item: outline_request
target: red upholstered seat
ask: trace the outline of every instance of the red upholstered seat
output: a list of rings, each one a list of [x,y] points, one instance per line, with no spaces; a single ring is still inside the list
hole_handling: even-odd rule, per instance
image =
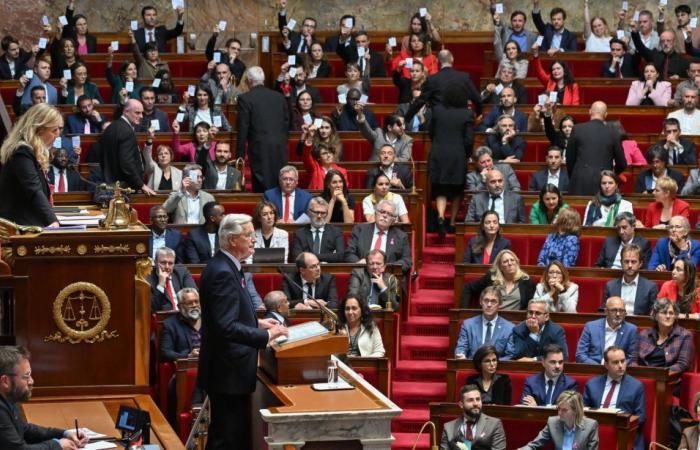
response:
[[[176,417],[178,421],[177,426],[179,435],[183,443],[186,442],[190,432],[193,418],[191,413],[192,395],[196,384],[197,372],[196,368],[187,369],[187,396],[184,405],[189,405],[185,411],[177,411]]]
[[[693,403],[696,393],[700,392],[700,374],[687,372],[682,374],[681,383],[680,406],[681,406],[687,409],[695,416],[695,409]]]

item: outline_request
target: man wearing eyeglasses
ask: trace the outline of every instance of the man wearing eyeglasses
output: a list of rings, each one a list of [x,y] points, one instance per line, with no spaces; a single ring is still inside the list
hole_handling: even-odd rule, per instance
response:
[[[298,272],[290,277],[296,284],[290,283],[286,277],[282,284],[282,290],[290,302],[290,307],[297,309],[306,309],[319,308],[318,304],[322,304],[334,310],[337,306],[338,298],[336,287],[336,280],[334,274],[322,273],[321,265],[315,254],[308,252],[302,252],[296,257],[295,261]]]
[[[330,263],[341,263],[344,259],[344,243],[342,231],[336,227],[328,223],[329,215],[329,206],[327,202],[324,198],[318,196],[311,199],[308,209],[306,213],[310,221],[309,225],[302,228],[295,232],[291,252],[291,259],[295,260],[300,253],[305,252],[309,252],[314,253],[321,262]]]
[[[556,344],[561,347],[564,360],[568,360],[568,350],[565,333],[562,327],[550,320],[547,308],[547,301],[543,299],[533,299],[528,302],[526,319],[515,327],[508,343],[504,360],[533,361],[541,361],[545,355],[545,348],[550,344]]]
[[[474,354],[481,346],[489,344],[495,346],[499,357],[503,357],[514,326],[511,322],[498,315],[499,308],[502,304],[502,298],[500,290],[492,285],[483,290],[480,296],[481,314],[468,319],[463,322],[460,331],[457,345],[455,349],[455,359],[473,359]]]
[[[605,310],[606,317],[587,322],[578,343],[576,353],[576,363],[600,364],[604,361],[604,350],[613,345],[623,349],[628,363],[637,359],[638,343],[637,326],[625,321],[626,315],[625,302],[620,296],[607,298]]]
[[[307,191],[298,187],[298,171],[294,166],[288,165],[281,168],[279,172],[278,186],[265,191],[263,196],[264,200],[274,203],[279,213],[279,221],[283,223],[294,223],[298,219],[307,211],[309,202],[311,199],[311,194]]]
[[[48,428],[26,422],[19,413],[18,403],[29,401],[34,383],[29,359],[31,354],[23,347],[1,346],[0,354],[0,449],[21,449],[30,448],[73,450],[85,446],[89,440],[82,430],[77,436],[76,430],[66,430],[55,428]]]

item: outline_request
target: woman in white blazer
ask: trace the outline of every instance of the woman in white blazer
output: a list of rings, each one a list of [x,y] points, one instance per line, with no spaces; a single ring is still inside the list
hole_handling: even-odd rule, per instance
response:
[[[338,318],[341,329],[341,333],[346,334],[349,338],[348,356],[375,357],[385,357],[385,351],[382,340],[381,332],[376,326],[372,317],[370,309],[366,301],[354,296],[354,293],[350,293],[342,302],[338,310]]]
[[[253,215],[253,223],[255,230],[255,236],[256,240],[254,248],[285,248],[284,262],[288,262],[289,244],[289,236],[288,232],[282,229],[274,227],[279,217],[277,209],[273,203],[263,200],[257,205]],[[252,256],[245,262],[252,263]]]
[[[575,283],[570,281],[568,271],[564,265],[558,261],[552,261],[545,269],[541,281],[537,284],[534,297],[536,299],[543,299],[547,301],[547,310],[550,312],[563,312],[576,313],[579,291],[579,286]]]
[[[157,149],[157,164],[152,157],[152,141],[153,137],[151,134],[148,140],[142,151],[145,163],[145,172],[148,177],[147,185],[152,189],[158,191],[180,191],[183,175],[182,171],[172,165],[174,155],[171,147],[164,145],[160,145]]]

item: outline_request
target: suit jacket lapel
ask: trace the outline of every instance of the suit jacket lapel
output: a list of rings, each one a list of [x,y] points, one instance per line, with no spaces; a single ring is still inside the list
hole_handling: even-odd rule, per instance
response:
[[[371,249],[372,241],[374,230],[375,225],[373,224],[368,224],[371,225],[365,228],[366,232],[362,238],[364,241],[361,250],[365,249],[368,253]],[[386,253],[388,254],[388,250]]]

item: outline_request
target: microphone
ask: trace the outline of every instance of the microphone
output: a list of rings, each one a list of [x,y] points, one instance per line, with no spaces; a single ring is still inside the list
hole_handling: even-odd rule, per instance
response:
[[[302,286],[295,282],[289,274],[285,271],[283,266],[277,266],[278,272],[291,284],[302,292],[302,297],[312,301],[318,306],[321,312],[321,323],[323,323],[323,316],[324,314],[328,316],[332,324],[333,329],[329,331],[334,331],[334,334],[339,334],[338,319],[336,313],[331,310],[324,305],[319,302],[315,299],[308,296],[308,295],[304,290]]]

